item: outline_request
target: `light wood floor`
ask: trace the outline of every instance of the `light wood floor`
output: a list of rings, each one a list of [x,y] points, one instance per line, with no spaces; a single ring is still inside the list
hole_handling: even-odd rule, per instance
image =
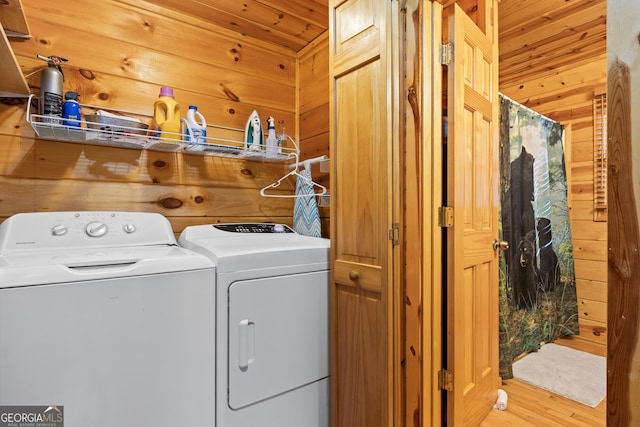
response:
[[[514,379],[503,381],[502,388],[508,393],[508,402],[506,411],[492,410],[485,420],[481,423],[479,427],[521,427],[538,426],[561,427],[578,426],[582,427],[591,426],[597,427],[606,426],[606,397],[595,409]],[[556,344],[562,344],[598,355],[604,356],[605,349],[601,346],[594,347],[570,340],[563,339],[556,341]]]

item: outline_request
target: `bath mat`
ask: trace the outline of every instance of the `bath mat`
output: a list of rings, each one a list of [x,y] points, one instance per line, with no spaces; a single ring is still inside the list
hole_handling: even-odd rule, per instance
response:
[[[514,378],[563,396],[591,407],[596,407],[606,395],[606,358],[570,348],[565,346],[550,343],[542,346],[540,350],[530,353],[521,359],[513,363],[513,372]]]

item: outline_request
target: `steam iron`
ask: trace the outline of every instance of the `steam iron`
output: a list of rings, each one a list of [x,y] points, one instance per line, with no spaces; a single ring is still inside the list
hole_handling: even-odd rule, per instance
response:
[[[253,110],[248,119],[246,123],[245,130],[245,149],[252,151],[262,151],[264,146],[264,134],[262,124],[259,116],[256,110]]]

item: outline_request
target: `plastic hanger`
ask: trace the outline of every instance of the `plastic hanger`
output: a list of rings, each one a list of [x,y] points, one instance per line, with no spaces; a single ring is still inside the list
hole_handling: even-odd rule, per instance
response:
[[[264,197],[285,198],[294,198],[316,196],[321,196],[327,194],[327,188],[315,182],[306,176],[298,174],[300,164],[299,159],[299,150],[294,140],[290,136],[289,138],[293,143],[296,148],[295,155],[296,162],[295,163],[295,167],[288,173],[273,183],[264,187],[260,190],[260,194]],[[275,189],[279,187],[283,181],[292,176],[298,177],[303,179],[309,183],[314,187],[320,189],[320,192],[315,192],[313,195],[309,194],[292,195],[272,194],[267,193],[267,190],[271,189]],[[310,170],[311,164],[308,162],[303,162],[306,170]]]

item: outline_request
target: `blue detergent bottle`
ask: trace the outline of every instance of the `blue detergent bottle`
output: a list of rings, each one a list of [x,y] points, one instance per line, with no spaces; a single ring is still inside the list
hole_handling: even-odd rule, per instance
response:
[[[69,91],[65,93],[65,101],[63,105],[63,124],[67,126],[77,127],[81,127],[80,120],[81,120],[80,105],[77,100],[78,100],[79,94],[73,91]]]

